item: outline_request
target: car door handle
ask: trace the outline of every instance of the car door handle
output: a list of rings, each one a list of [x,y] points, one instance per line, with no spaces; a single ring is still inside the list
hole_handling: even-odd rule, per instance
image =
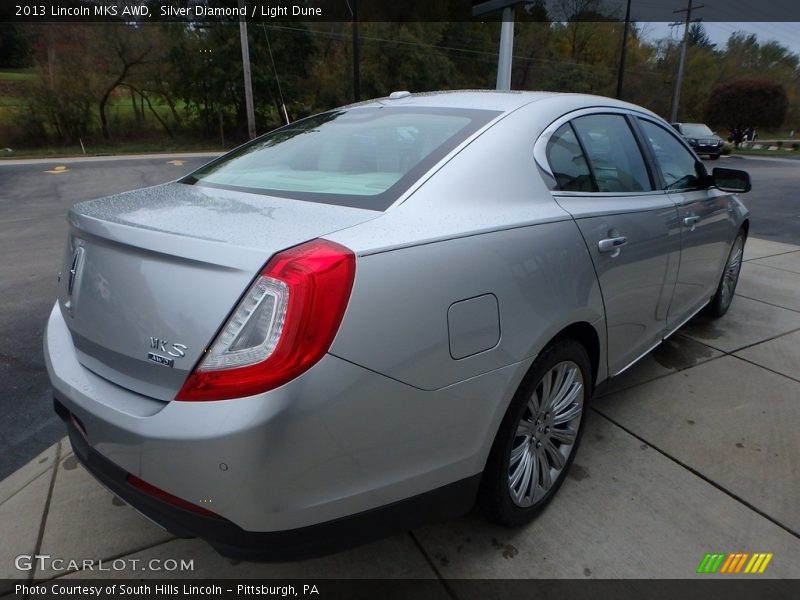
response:
[[[627,244],[627,238],[623,236],[616,237],[603,239],[598,242],[598,251],[605,253],[618,251],[621,247]]]
[[[700,216],[690,216],[683,219],[684,226],[693,230],[695,226],[700,220]]]

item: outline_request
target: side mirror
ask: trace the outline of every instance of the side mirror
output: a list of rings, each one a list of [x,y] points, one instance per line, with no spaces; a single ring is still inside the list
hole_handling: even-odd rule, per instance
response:
[[[713,181],[712,185],[725,192],[744,193],[749,192],[752,188],[750,177],[746,171],[718,167],[713,169],[711,178]]]

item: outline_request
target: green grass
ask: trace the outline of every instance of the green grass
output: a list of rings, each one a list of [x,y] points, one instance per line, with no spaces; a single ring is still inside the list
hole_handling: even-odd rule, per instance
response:
[[[733,151],[732,155],[739,155],[746,156],[750,155],[755,156],[765,156],[785,158],[800,159],[800,151],[780,149],[781,150],[755,149],[747,149],[741,148]]]
[[[219,144],[208,141],[186,140],[175,140],[161,142],[149,141],[108,143],[110,142],[99,143],[85,142],[86,156],[103,156],[125,154],[137,154],[191,152],[222,152],[230,148],[220,148]],[[84,155],[79,145],[65,146],[15,150],[11,152],[0,152],[0,160],[26,158],[72,157]]]
[[[0,71],[0,81],[23,81],[32,79],[35,75],[33,69],[8,69]]]

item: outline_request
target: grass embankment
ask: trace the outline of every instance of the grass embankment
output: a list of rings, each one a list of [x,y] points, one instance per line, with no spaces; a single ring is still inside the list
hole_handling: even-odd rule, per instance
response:
[[[740,148],[733,151],[732,155],[745,156],[757,156],[792,159],[800,159],[800,151],[791,149],[782,148],[775,150],[770,150],[767,148],[754,149],[746,148]]]
[[[166,143],[156,142],[130,142],[108,143],[97,145],[90,143],[85,143],[86,155],[79,145],[24,149],[20,149],[9,152],[0,148],[0,161],[4,160],[26,158],[60,158],[90,156],[105,156],[131,154],[144,154],[157,153],[172,154],[182,152],[222,152],[230,148],[222,148],[218,145],[191,140],[187,141],[174,140]]]
[[[0,72],[0,159],[94,156],[146,153],[206,152],[227,150],[234,145],[227,143],[223,149],[219,140],[206,140],[178,133],[170,137],[145,103],[143,116],[141,103],[132,101],[130,94],[121,92],[114,95],[106,111],[113,140],[104,140],[99,133],[99,116],[95,115],[95,132],[83,139],[84,149],[78,144],[38,147],[25,147],[24,142],[20,142],[20,128],[15,124],[26,104],[26,83],[36,77],[33,69],[5,69]],[[153,97],[152,108],[171,129],[176,129],[175,119],[168,105]]]

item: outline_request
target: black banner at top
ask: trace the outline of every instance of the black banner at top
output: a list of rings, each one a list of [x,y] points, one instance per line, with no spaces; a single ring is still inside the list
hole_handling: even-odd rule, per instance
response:
[[[513,6],[515,19],[525,21],[623,21],[630,1],[632,20],[640,22],[670,22],[683,20],[690,0],[531,0],[515,2],[507,0],[143,0],[3,0],[0,10],[0,22],[23,23],[67,22],[128,22],[149,23],[163,21],[208,22],[233,22],[243,17],[250,21],[299,21],[348,22],[356,16],[359,21],[408,22],[492,20],[500,18],[504,7]],[[798,22],[798,33],[800,37],[800,0],[693,0],[692,16],[706,22]]]

